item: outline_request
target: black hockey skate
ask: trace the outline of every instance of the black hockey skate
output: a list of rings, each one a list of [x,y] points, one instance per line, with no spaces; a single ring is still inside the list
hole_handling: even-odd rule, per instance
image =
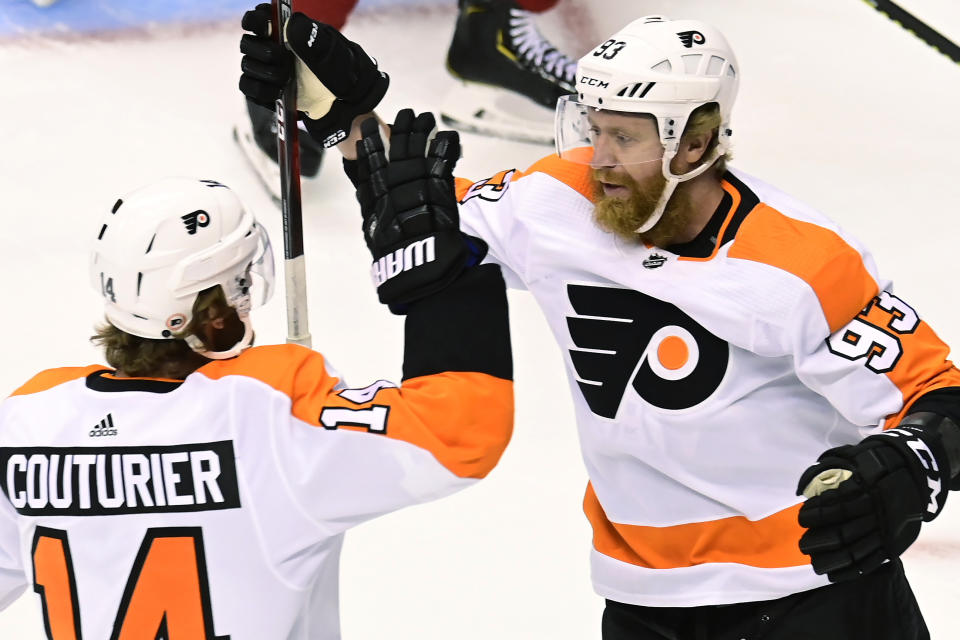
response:
[[[442,111],[444,122],[461,129],[521,140],[549,143],[553,140],[552,112],[559,96],[575,92],[576,61],[563,54],[541,35],[534,22],[534,14],[520,9],[510,0],[459,0],[459,15],[447,58],[447,66],[451,73],[465,83],[464,90],[447,100]],[[502,88],[525,97],[539,107],[505,97]]]
[[[279,165],[277,159],[276,120],[273,111],[247,100],[247,117],[242,117],[240,123],[234,127],[233,134],[235,139],[254,170],[268,192],[277,203],[281,202]],[[314,141],[308,132],[301,127],[299,133],[300,163],[300,173],[303,178],[313,178],[319,173],[324,150],[322,145]]]

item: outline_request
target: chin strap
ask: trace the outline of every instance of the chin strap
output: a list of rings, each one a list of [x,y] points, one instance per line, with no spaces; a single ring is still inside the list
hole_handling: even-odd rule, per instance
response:
[[[644,233],[652,229],[661,219],[668,203],[679,183],[688,181],[701,175],[714,165],[719,158],[729,150],[732,130],[725,126],[721,126],[717,145],[708,160],[695,169],[685,174],[679,175],[673,174],[670,168],[670,163],[677,153],[679,141],[674,141],[666,148],[662,161],[662,174],[668,180],[653,213],[641,226],[636,229],[636,233]]]
[[[244,313],[238,315],[244,326],[244,334],[240,341],[235,344],[231,349],[224,351],[208,351],[206,346],[197,336],[192,334],[183,338],[190,348],[203,357],[213,360],[223,360],[235,357],[252,345],[254,334],[249,314]]]
[[[661,219],[665,211],[666,207],[676,188],[680,183],[688,181],[701,175],[713,166],[726,149],[723,145],[717,145],[708,160],[690,172],[679,175],[673,174],[670,168],[670,163],[676,154],[676,150],[665,152],[662,161],[662,173],[667,180],[656,207],[653,213],[641,226],[636,229],[635,233],[644,233],[652,229]]]

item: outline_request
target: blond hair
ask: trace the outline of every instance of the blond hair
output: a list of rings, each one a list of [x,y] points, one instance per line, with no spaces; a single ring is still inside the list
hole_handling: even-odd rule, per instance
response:
[[[719,104],[715,102],[710,102],[698,107],[691,113],[681,138],[711,134],[711,138],[702,159],[707,160],[719,145],[719,132],[722,120]],[[721,177],[726,170],[727,162],[732,158],[732,154],[728,151],[717,159],[713,166],[716,177]]]

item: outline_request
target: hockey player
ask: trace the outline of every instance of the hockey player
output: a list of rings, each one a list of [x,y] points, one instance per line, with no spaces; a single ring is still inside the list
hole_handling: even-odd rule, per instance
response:
[[[930,637],[898,558],[943,507],[949,490],[960,486],[960,373],[947,358],[949,348],[879,273],[868,250],[825,216],[752,176],[728,167],[731,114],[741,70],[723,34],[704,22],[648,16],[626,26],[578,61],[577,95],[560,99],[557,109],[557,155],[545,158],[526,171],[506,170],[486,180],[459,185],[461,229],[489,243],[489,259],[501,265],[509,284],[529,289],[541,305],[565,356],[589,481],[582,505],[594,531],[591,559],[594,588],[607,602],[602,624],[604,640],[918,640]],[[306,74],[320,94],[346,74],[327,67],[296,39],[290,44],[301,60],[296,72]],[[362,185],[362,174],[347,160],[347,172]]]
[[[347,528],[404,506],[435,499],[473,484],[495,465],[509,439],[512,425],[512,374],[504,283],[495,264],[464,269],[465,262],[416,265],[391,280],[391,294],[403,299],[407,316],[402,385],[380,380],[363,388],[350,388],[321,354],[297,345],[254,346],[249,310],[270,295],[273,263],[267,234],[226,186],[209,180],[169,179],[124,196],[102,220],[92,258],[91,277],[105,302],[107,322],[95,335],[110,364],[42,371],[0,405],[0,610],[32,585],[49,638],[316,640],[339,639],[338,602],[339,554]],[[432,146],[395,143],[391,161],[373,153],[366,174],[379,180],[399,162],[407,179],[428,183],[435,199],[410,211],[401,193],[389,188],[369,192],[383,213],[366,237],[376,258],[385,251],[405,253],[460,239],[452,169],[460,150],[455,135],[441,134]],[[422,233],[415,238],[397,228],[411,218],[435,222],[436,234]]]
[[[552,142],[552,110],[559,96],[574,92],[576,61],[561,53],[541,34],[535,23],[534,15],[552,9],[558,0],[458,0],[458,15],[453,37],[447,53],[447,68],[454,77],[462,81],[464,88],[451,93],[445,103],[444,122],[464,131],[544,143]],[[280,201],[275,117],[272,109],[247,100],[247,117],[242,117],[233,130],[234,137],[258,177],[276,201]],[[297,0],[296,10],[341,31],[359,0]],[[300,137],[301,176],[309,178],[318,175],[325,145],[303,130]],[[269,5],[263,4],[259,10],[267,13]],[[504,90],[520,99],[503,96]]]

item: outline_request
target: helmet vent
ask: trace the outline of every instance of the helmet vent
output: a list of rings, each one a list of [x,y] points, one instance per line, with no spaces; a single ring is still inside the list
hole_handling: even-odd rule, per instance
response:
[[[672,73],[672,65],[669,60],[664,60],[654,66],[650,69],[657,72],[666,73]]]
[[[722,71],[726,61],[722,58],[717,56],[712,56],[711,55],[706,74],[709,76],[718,76],[722,75]]]
[[[727,75],[731,77],[736,77],[736,72],[733,66],[729,66],[727,71]]]
[[[685,55],[681,56],[685,66],[685,73],[692,75],[697,75],[703,56],[700,54],[693,54],[691,55]]]
[[[665,17],[658,15],[650,15],[652,16],[647,16],[643,18],[643,24],[657,23],[661,23],[665,21]]]
[[[143,277],[143,273],[142,272],[138,272],[137,283],[137,289],[136,294],[139,298],[140,294],[141,286]]]
[[[123,199],[118,199],[114,205],[111,211],[111,214],[115,214],[119,209],[123,203]]]
[[[104,224],[101,229],[98,235],[97,240],[101,240],[104,235],[108,225]]]
[[[619,97],[634,98],[642,99],[646,96],[656,83],[657,82],[652,82],[648,83],[637,83],[623,87],[617,94]]]
[[[149,254],[152,249],[153,244],[156,238],[156,234],[154,234],[145,252],[145,254]]]

